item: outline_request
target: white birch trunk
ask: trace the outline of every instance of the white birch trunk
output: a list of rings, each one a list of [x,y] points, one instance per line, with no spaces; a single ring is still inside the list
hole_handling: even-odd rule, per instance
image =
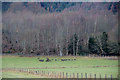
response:
[[[74,37],[73,40],[73,54],[75,57],[75,48]]]

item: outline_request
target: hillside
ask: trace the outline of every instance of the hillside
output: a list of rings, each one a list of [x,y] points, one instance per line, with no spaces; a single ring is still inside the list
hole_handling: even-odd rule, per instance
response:
[[[3,53],[18,53],[27,54],[48,55],[82,55],[95,54],[100,55],[104,53],[107,54],[117,54],[118,44],[117,45],[118,32],[117,30],[118,26],[117,3],[29,3],[24,3],[18,2],[20,3],[13,2],[15,3],[3,3],[3,41],[2,50],[3,48]]]
[[[9,10],[10,7],[10,10],[15,11],[23,10],[23,8],[27,8],[26,9],[31,11],[35,13],[44,12],[61,12],[66,9],[71,10],[78,10],[79,8],[83,8],[87,10],[92,10],[90,9],[96,8],[102,10],[100,9],[105,9],[110,10],[114,13],[116,13],[118,8],[118,3],[116,2],[107,2],[109,3],[101,2],[102,3],[92,2],[94,3],[88,2],[89,3],[85,2],[35,2],[37,3],[33,2],[35,3],[31,2],[26,2],[22,3],[18,2],[20,3],[7,2],[3,2],[2,8],[3,12]]]

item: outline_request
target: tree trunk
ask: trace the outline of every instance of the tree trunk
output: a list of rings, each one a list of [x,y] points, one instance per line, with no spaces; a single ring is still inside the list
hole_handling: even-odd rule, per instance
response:
[[[63,55],[61,46],[59,46],[59,49],[60,53],[59,51],[61,57]]]
[[[57,39],[55,40],[56,44],[56,51],[57,53],[55,54],[58,54],[58,43]]]
[[[103,51],[101,42],[97,37],[97,39],[99,43],[98,45],[101,51],[101,53],[104,53],[104,51]],[[100,55],[101,57],[101,54]]]
[[[26,52],[26,46],[24,45],[26,45],[24,40],[23,45],[23,54],[27,53]]]
[[[97,25],[96,27],[97,23],[97,17],[96,19],[94,29],[94,34],[93,32],[94,35],[94,39],[95,37],[96,29]]]
[[[68,28],[67,26],[67,34],[66,38],[67,36],[66,41],[67,39],[66,43],[67,41],[66,50],[66,54],[68,57],[68,39],[69,35]]]
[[[66,55],[68,56],[68,41],[67,39],[66,51]]]
[[[74,37],[73,40],[73,54],[75,57],[75,48]]]
[[[79,39],[78,37],[76,48],[76,57],[78,53],[78,49]]]
[[[63,55],[61,48],[60,50],[60,56],[62,56],[62,53]]]
[[[45,55],[45,51],[44,50],[45,50],[44,46],[45,48],[45,40],[43,32],[42,31],[42,36],[43,46],[43,55]]]

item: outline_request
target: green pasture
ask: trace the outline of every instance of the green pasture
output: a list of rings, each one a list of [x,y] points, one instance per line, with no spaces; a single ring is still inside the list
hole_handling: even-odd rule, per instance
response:
[[[112,75],[113,77],[117,77],[118,71],[118,60],[111,60],[102,58],[98,58],[84,57],[72,57],[66,56],[62,57],[54,56],[48,57],[50,56],[41,56],[38,58],[43,59],[47,60],[46,59],[46,58],[53,59],[76,59],[76,61],[57,61],[45,62],[41,62],[37,59],[38,57],[39,56],[35,57],[27,57],[11,56],[3,56],[2,59],[3,64],[2,65],[3,68],[38,68],[36,69],[31,69],[34,70],[38,70],[57,72],[64,72],[69,74],[76,73],[74,74],[79,73],[79,74],[81,73],[85,74],[86,73],[89,75],[90,74],[94,75],[95,74],[99,76],[101,73],[101,75],[103,78],[105,74],[109,76],[106,77],[110,77]],[[3,77],[9,77],[9,73],[7,72],[3,72]],[[20,74],[15,74],[17,75],[13,75],[16,76]],[[24,77],[23,73],[22,76]]]
[[[6,78],[38,78],[39,76],[36,76],[25,73],[12,72],[3,72],[3,76],[1,77]],[[42,76],[40,76],[40,77],[41,77]]]

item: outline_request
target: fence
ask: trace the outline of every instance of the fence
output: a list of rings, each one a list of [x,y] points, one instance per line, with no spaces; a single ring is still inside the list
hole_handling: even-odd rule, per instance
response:
[[[103,75],[99,74],[100,75],[95,74],[91,74],[90,72],[90,74],[84,73],[74,73],[60,72],[49,71],[41,70],[37,70],[26,68],[4,68],[1,70],[11,71],[22,72],[31,74],[38,75],[46,77],[55,78],[87,78],[85,79],[90,78],[96,78],[94,79],[98,78],[102,79],[100,78],[106,78],[104,79],[110,78],[111,80],[115,78],[115,77],[112,76],[114,75],[105,75],[107,74]],[[118,75],[116,75],[116,78],[119,78],[120,76]]]

